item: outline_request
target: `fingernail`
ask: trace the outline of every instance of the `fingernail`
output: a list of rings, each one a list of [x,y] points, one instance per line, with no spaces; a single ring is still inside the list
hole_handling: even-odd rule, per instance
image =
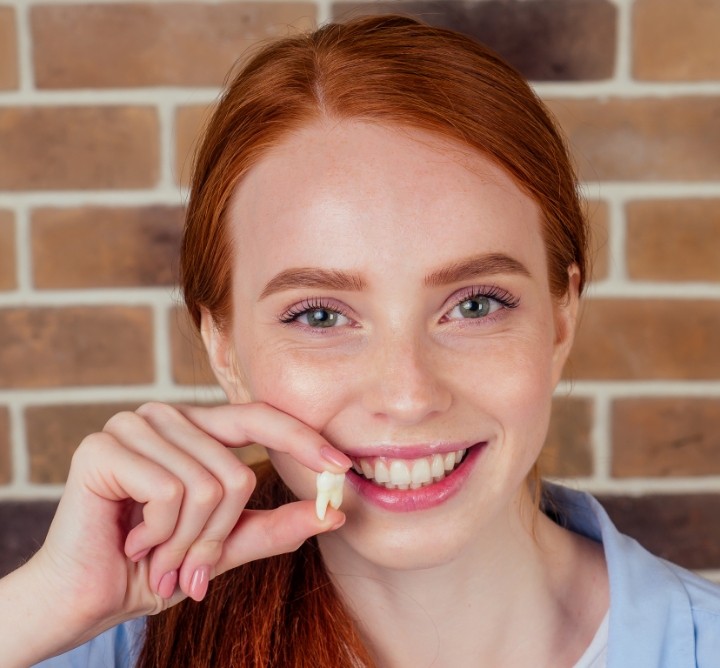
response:
[[[130,560],[134,562],[138,562],[146,556],[147,556],[150,551],[150,548],[149,548],[139,552],[131,557],[130,556]]]
[[[323,458],[330,463],[342,469],[349,469],[352,465],[352,461],[343,453],[335,449],[325,445],[320,451]]]
[[[201,601],[207,592],[209,580],[209,569],[207,566],[203,566],[196,569],[193,574],[190,585],[189,592],[190,597],[197,601]]]
[[[178,575],[177,569],[164,574],[160,580],[157,588],[157,592],[163,599],[167,599],[171,598],[177,585]]]

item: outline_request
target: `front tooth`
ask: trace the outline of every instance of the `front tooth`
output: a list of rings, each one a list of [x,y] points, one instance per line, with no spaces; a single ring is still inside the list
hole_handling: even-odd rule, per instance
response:
[[[443,458],[440,454],[436,454],[432,456],[431,469],[431,474],[433,478],[438,479],[444,477],[444,473],[445,471]]]
[[[386,483],[390,482],[390,474],[387,465],[381,460],[377,460],[375,464],[374,478],[376,482],[381,483]]]
[[[420,485],[428,482],[432,479],[430,463],[428,458],[423,458],[416,461],[413,466],[411,476],[411,485]]]
[[[411,482],[411,475],[408,466],[404,461],[398,460],[392,460],[389,471],[390,481],[394,484],[400,486],[408,486]]]
[[[316,514],[319,520],[323,521],[325,518],[327,507],[330,501],[330,493],[326,491],[321,491],[317,493],[316,504]]]
[[[444,455],[444,467],[445,471],[450,471],[454,468],[455,464],[455,452],[450,452]]]

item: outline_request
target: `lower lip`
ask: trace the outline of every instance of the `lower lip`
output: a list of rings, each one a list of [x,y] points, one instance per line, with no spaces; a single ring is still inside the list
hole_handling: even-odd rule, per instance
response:
[[[474,465],[485,447],[486,443],[479,443],[469,448],[465,457],[461,464],[443,479],[427,486],[412,490],[388,489],[371,482],[351,469],[347,473],[347,482],[359,496],[373,504],[387,510],[398,512],[409,512],[429,509],[442,504],[458,492],[470,474]]]

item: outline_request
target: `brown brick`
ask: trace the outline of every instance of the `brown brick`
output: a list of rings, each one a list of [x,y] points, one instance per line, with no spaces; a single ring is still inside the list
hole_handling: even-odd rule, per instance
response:
[[[395,13],[412,14],[435,26],[457,30],[469,35],[493,48],[527,77],[536,80],[596,80],[611,77],[614,69],[616,34],[616,7],[606,0],[538,0],[531,2],[496,0],[473,2],[446,0],[404,2],[337,2],[333,4],[333,16],[341,19],[366,13]]]
[[[635,538],[651,552],[690,569],[720,569],[720,494],[674,494],[669,495],[653,495],[642,497],[604,496],[600,500],[620,530]]]
[[[636,78],[657,81],[695,81],[720,78],[720,50],[717,45],[720,32],[720,0],[710,0],[636,0],[633,6],[633,73]]]
[[[14,216],[11,211],[4,210],[0,210],[0,291],[13,289],[17,286],[16,273],[15,248],[15,229]]]
[[[591,242],[592,280],[601,280],[607,277],[609,265],[609,209],[607,203],[603,201],[590,201],[587,205],[587,209],[592,236]]]
[[[665,200],[632,202],[627,205],[627,236],[626,241],[628,274],[632,279],[667,281],[720,281],[720,199],[700,199],[696,200]]]
[[[214,105],[208,106],[189,106],[178,109],[175,119],[175,182],[185,185],[189,184],[195,151],[201,138],[201,134],[210,118]]]
[[[70,386],[77,385],[150,383],[154,378],[152,340],[152,313],[148,307],[111,307],[17,308],[0,309],[0,388],[33,388]]]
[[[5,6],[0,6],[0,90],[17,89],[19,83],[18,68],[18,50],[16,26],[15,12],[14,8]]]
[[[4,148],[0,153],[0,189],[15,190],[116,188],[142,188],[154,186],[159,170],[158,121],[155,110],[147,107],[100,106],[96,107],[12,107],[0,108],[0,144]]]
[[[182,306],[170,312],[169,326],[171,343],[172,365],[172,375],[175,382],[182,385],[214,385],[216,382],[208,361],[204,346],[186,311]]]
[[[548,436],[539,463],[542,476],[561,477],[571,477],[592,475],[592,456],[591,433],[593,418],[593,408],[591,400],[582,398],[560,397],[554,399],[552,416]]]
[[[8,410],[5,406],[0,406],[0,485],[10,483],[12,479],[12,464],[11,449],[10,426],[10,419]]]
[[[612,416],[612,473],[618,477],[689,476],[720,475],[720,401],[716,398],[663,398],[622,399],[614,402]]]
[[[691,97],[622,99],[618,98],[549,100],[549,104],[569,138],[581,176],[585,181],[624,180],[677,180],[686,181],[720,179],[720,124],[717,120],[720,115],[720,97],[716,96]]]
[[[627,380],[657,379],[678,380],[720,379],[720,348],[717,343],[720,330],[720,308],[715,300],[667,299],[589,299],[585,304],[574,346],[565,374],[568,379]]]
[[[138,208],[131,207],[119,208],[94,207],[61,209],[39,209],[32,213],[32,251],[34,285],[41,289],[172,285],[176,280],[176,271],[182,227],[183,211],[181,207],[151,206]]]
[[[36,5],[31,10],[35,70],[37,85],[41,88],[128,87],[164,85],[183,86],[220,86],[233,63],[256,41],[287,34],[290,23],[303,30],[314,25],[316,12],[314,3],[225,2],[221,3],[184,2],[166,3],[145,2],[89,5]]]
[[[36,552],[43,542],[48,530],[57,505],[57,501],[1,501],[0,506],[0,559],[0,577],[17,568]]]

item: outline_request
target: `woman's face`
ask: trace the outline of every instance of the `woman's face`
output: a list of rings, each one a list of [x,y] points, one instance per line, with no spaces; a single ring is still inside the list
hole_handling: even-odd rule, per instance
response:
[[[390,483],[377,483],[353,471],[348,474],[343,505],[348,521],[336,535],[323,537],[324,547],[390,567],[420,567],[445,562],[466,547],[518,523],[525,479],[545,440],[552,394],[573,337],[576,297],[558,305],[550,296],[539,208],[505,172],[484,156],[424,132],[357,122],[330,122],[305,128],[271,151],[253,168],[234,193],[228,217],[233,245],[233,325],[216,350],[214,361],[232,401],[262,400],[308,423],[374,477],[391,477]],[[271,452],[273,462],[288,485],[300,499],[315,497],[315,474],[285,455]],[[467,450],[460,464],[439,481],[438,455],[443,469],[449,452]],[[394,483],[409,489],[387,489]]]

